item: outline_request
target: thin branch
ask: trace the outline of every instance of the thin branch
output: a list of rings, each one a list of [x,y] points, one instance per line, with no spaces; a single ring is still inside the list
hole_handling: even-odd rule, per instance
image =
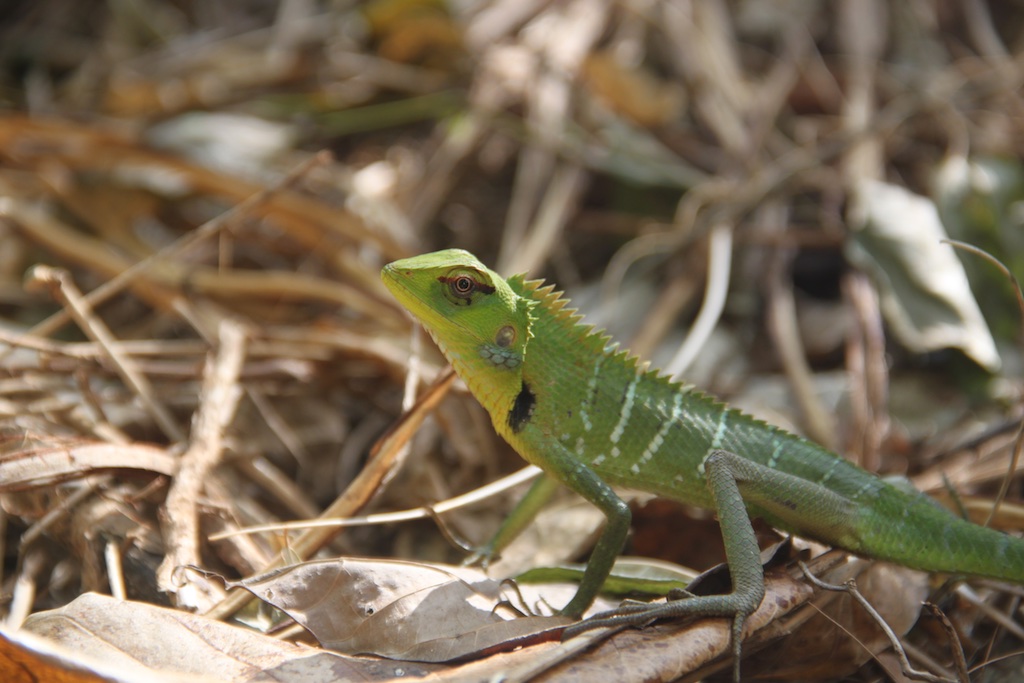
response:
[[[728,290],[732,255],[732,226],[727,224],[719,224],[712,228],[709,238],[709,262],[705,294],[701,309],[688,335],[666,368],[666,372],[673,377],[679,376],[688,368],[707,341],[717,325],[723,311]]]

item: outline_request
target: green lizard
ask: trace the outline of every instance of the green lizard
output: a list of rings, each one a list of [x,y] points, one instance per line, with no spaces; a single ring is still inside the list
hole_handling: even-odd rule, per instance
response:
[[[941,508],[925,495],[893,486],[819,446],[719,403],[689,386],[678,384],[651,371],[587,326],[554,288],[516,276],[505,280],[463,250],[445,250],[394,262],[384,267],[381,278],[395,297],[424,325],[473,394],[490,414],[495,429],[522,457],[599,508],[608,518],[575,595],[561,613],[578,618],[595,598],[625,542],[632,514],[610,486],[620,485],[715,510],[720,521],[733,588],[730,594],[694,597],[650,605],[625,605],[603,623],[643,624],[657,618],[697,615],[731,617],[735,678],[744,622],[764,598],[764,577],[750,516],[761,517],[776,527],[863,555],[925,570],[982,576],[1024,583],[1024,540],[963,521]]]

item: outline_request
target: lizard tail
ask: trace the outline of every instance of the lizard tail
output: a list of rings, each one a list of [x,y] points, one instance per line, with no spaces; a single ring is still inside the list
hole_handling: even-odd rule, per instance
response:
[[[986,577],[1020,583],[1024,582],[1024,540],[992,529],[973,524],[955,516],[923,494],[909,493],[889,487],[880,492],[878,502],[864,511],[868,518],[860,528],[867,530],[863,534],[867,555],[896,562],[915,569]]]

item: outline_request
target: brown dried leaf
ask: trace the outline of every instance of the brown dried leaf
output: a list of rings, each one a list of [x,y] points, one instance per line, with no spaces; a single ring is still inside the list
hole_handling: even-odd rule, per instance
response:
[[[674,680],[707,667],[730,651],[730,621],[721,617],[682,622],[668,622],[639,630],[631,629],[618,633],[587,654],[552,670],[539,680],[559,682],[605,680],[638,681],[663,681]],[[747,621],[746,633],[751,633],[789,613],[807,601],[814,593],[805,580],[771,574],[766,579],[766,595],[760,607]],[[728,663],[724,660],[715,664],[715,668],[724,668]]]
[[[447,67],[463,53],[462,26],[453,20],[446,8],[445,3],[434,0],[374,0],[363,7],[364,16],[377,43],[377,52],[386,59],[404,63],[424,63],[432,66]]]
[[[63,651],[45,640],[24,632],[9,632],[0,625],[0,678],[8,683],[33,683],[44,680],[53,683],[92,683],[107,680],[74,655]]]
[[[568,619],[548,617],[517,617],[511,610],[496,610],[502,597],[502,584],[489,578],[479,570],[391,560],[343,558],[302,563],[236,584],[285,612],[309,630],[325,647],[351,654],[371,654],[398,659],[431,662],[448,661],[484,651],[511,641],[521,645],[521,639],[569,623]]]
[[[642,68],[629,68],[621,64],[614,55],[606,51],[589,54],[584,63],[584,74],[587,84],[594,94],[614,111],[641,126],[651,128],[665,125],[678,119],[684,103],[684,92],[673,83],[660,80]]]
[[[755,666],[775,677],[790,680],[806,680],[829,679],[851,674],[877,653],[890,647],[890,643],[874,620],[846,594],[825,592],[814,601],[819,610],[788,633],[773,647],[758,655]],[[837,585],[855,577],[861,593],[875,608],[898,636],[907,633],[917,620],[928,591],[927,574],[884,562],[870,562],[852,558],[847,562],[839,565],[826,572],[815,574],[824,581]]]
[[[66,659],[98,673],[108,680],[158,681],[165,680],[239,681],[258,680],[300,680],[308,683],[351,680],[388,680],[396,677],[395,666],[390,663],[354,658],[287,643],[253,632],[180,611],[93,594],[84,594],[65,607],[32,615],[25,623],[25,630],[55,643],[67,654]],[[405,666],[404,673],[413,674],[413,667]],[[430,670],[419,667],[420,676]]]

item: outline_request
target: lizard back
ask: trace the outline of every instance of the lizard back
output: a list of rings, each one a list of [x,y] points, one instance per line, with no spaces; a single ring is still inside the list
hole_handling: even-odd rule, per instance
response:
[[[1024,581],[1024,541],[960,520],[923,494],[894,486],[821,446],[731,408],[700,391],[649,370],[634,357],[617,349],[607,336],[582,323],[581,318],[551,286],[514,276],[507,281],[518,295],[535,301],[533,329],[523,363],[523,388],[532,395],[530,410],[513,420],[513,415],[491,414],[495,425],[524,458],[542,467],[547,457],[570,457],[587,466],[607,482],[710,508],[712,502],[703,471],[705,457],[720,448],[757,464],[820,486],[847,501],[851,522],[836,528],[817,524],[807,500],[772,501],[771,506],[745,501],[752,515],[763,517],[774,526],[858,553],[922,569],[965,573]]]

